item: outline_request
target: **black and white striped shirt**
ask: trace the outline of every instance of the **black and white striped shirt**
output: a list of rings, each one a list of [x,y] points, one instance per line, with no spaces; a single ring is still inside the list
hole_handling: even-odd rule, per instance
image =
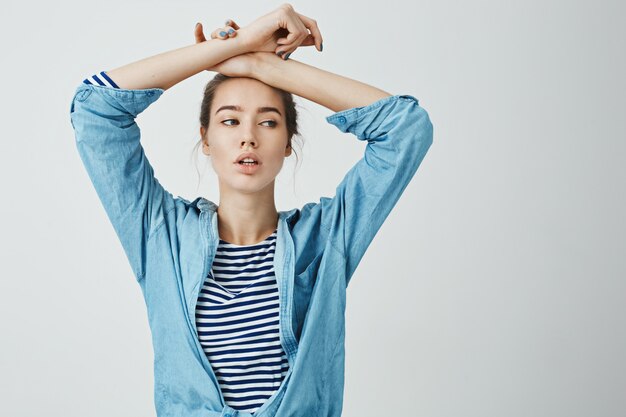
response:
[[[280,386],[288,370],[288,362],[279,340],[279,299],[273,264],[276,236],[275,232],[259,244],[242,246],[220,240],[212,267],[200,292],[196,309],[196,325],[201,344],[216,374],[226,402],[234,409],[252,413],[261,406]]]
[[[87,84],[91,84],[110,87],[115,88],[119,88],[119,86],[107,75],[105,71],[102,71],[98,74],[94,74],[90,77],[83,80],[83,83]]]

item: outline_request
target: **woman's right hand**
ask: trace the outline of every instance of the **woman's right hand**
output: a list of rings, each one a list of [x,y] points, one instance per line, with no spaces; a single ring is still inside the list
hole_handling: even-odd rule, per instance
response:
[[[300,46],[308,46],[315,45],[318,50],[322,51],[322,36],[315,20],[296,12],[290,4],[285,3],[273,11],[257,19],[249,25],[238,29],[236,35],[245,46],[248,52],[273,52],[282,57],[294,51]],[[228,41],[229,36],[224,37]]]

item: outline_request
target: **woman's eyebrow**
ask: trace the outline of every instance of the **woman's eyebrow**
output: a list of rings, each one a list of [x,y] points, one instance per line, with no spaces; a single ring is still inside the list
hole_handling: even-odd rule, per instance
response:
[[[271,112],[275,112],[282,116],[282,115],[278,109],[274,107],[268,107],[270,106],[266,107],[259,107],[257,110],[257,114]],[[227,110],[242,111],[241,107],[237,105],[224,105],[226,106],[221,106],[215,113],[216,115],[219,111],[223,110]]]

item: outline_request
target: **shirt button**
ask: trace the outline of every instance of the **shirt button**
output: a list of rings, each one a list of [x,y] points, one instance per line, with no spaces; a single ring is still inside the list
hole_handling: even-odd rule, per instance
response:
[[[347,120],[344,116],[340,116],[339,119],[338,119],[341,124],[345,124]]]

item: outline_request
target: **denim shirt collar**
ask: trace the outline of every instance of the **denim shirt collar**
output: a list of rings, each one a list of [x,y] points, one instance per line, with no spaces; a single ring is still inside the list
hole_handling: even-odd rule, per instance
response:
[[[203,212],[211,212],[215,213],[218,206],[213,202],[202,197],[198,197],[190,203],[196,207]],[[291,220],[298,210],[299,209],[295,208],[290,210],[284,211],[278,211],[279,216],[279,220],[284,220],[291,225]]]

